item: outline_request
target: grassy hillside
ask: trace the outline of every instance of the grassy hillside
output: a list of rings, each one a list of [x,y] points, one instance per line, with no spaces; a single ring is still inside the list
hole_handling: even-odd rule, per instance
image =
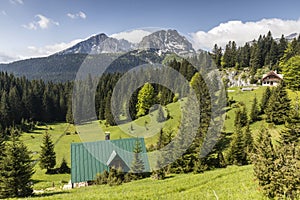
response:
[[[35,173],[33,177],[35,190],[51,188],[55,191],[50,192],[46,192],[47,196],[42,198],[55,199],[73,199],[75,195],[80,199],[87,199],[85,198],[97,199],[100,197],[104,199],[116,199],[120,198],[131,199],[145,199],[150,196],[156,199],[200,199],[215,199],[214,190],[219,199],[262,199],[261,195],[257,190],[257,184],[253,180],[253,172],[251,166],[241,167],[230,167],[229,168],[206,172],[198,175],[188,174],[170,176],[169,178],[163,181],[156,181],[151,179],[147,179],[126,184],[119,187],[100,186],[96,186],[68,191],[61,191],[61,187],[70,180],[70,174],[56,175],[49,175],[45,174],[45,170],[41,170],[37,162],[35,166]],[[64,123],[50,124],[46,126],[38,126],[34,132],[24,133],[21,138],[33,153],[33,158],[38,159],[43,134],[46,130],[50,133],[55,144],[55,150],[57,157],[57,168],[64,157],[70,167],[70,144],[73,142],[81,142],[83,138],[81,134],[76,134],[76,131],[84,130],[90,135],[84,136],[84,140],[104,140],[104,134],[97,131],[101,128],[103,131],[110,131],[112,139],[132,137],[130,134],[132,123],[128,123],[117,126],[107,126],[102,122],[96,121],[90,124],[86,124],[79,127],[75,131],[75,126]],[[146,138],[146,144],[149,146],[156,143],[159,130],[163,127],[176,133],[181,117],[180,107],[182,102],[177,102],[168,105],[167,107],[170,112],[171,119],[164,123],[158,123],[154,120],[157,116],[157,111],[152,112],[150,115],[142,117],[134,122],[138,125],[133,125],[135,134],[142,133],[146,130],[145,121],[147,121],[147,129],[154,130],[153,134]],[[259,102],[265,89],[264,87],[260,87],[253,91],[242,92],[239,88],[232,88],[228,96],[236,102],[244,102],[249,112],[255,95]],[[282,126],[274,127],[267,124],[262,120],[251,125],[254,136],[263,124],[269,127],[272,131],[274,140],[278,137],[279,130],[283,128]],[[233,132],[234,128],[233,124],[235,115],[235,106],[233,105],[228,113],[228,118],[225,123],[226,132]],[[289,91],[289,94],[294,103],[297,96],[296,93]]]
[[[33,154],[33,159],[37,160],[39,157],[40,146],[42,143],[43,134],[46,130],[52,137],[52,139],[55,144],[55,150],[57,158],[57,162],[56,167],[59,167],[63,158],[65,158],[70,167],[70,144],[73,142],[79,142],[100,140],[104,139],[104,131],[110,131],[111,133],[111,139],[116,139],[134,137],[127,132],[130,131],[131,123],[123,124],[119,126],[105,126],[104,122],[99,123],[98,121],[94,121],[94,122],[77,127],[76,128],[72,125],[65,123],[50,124],[42,126],[38,126],[35,131],[22,134],[20,139],[25,142],[26,145]],[[181,117],[180,106],[182,102],[177,102],[168,105],[167,107],[170,112],[171,118],[164,123],[157,123],[156,119],[158,112],[154,111],[149,115],[140,118],[134,121],[139,126],[134,126],[135,133],[142,133],[146,130],[144,125],[146,120],[148,123],[147,128],[152,131],[153,135],[151,135],[145,139],[147,147],[157,142],[158,134],[160,128],[177,131],[177,127]],[[34,189],[42,189],[51,188],[54,184],[55,188],[60,188],[70,180],[70,174],[59,174],[51,175],[45,174],[46,170],[41,170],[38,161],[34,168],[36,173],[33,175],[34,185]],[[89,135],[76,134],[76,130],[79,133],[82,130]],[[98,132],[100,127],[103,131],[103,132]]]
[[[159,181],[149,178],[124,184],[120,186],[111,187],[106,185],[98,186],[93,186],[65,191],[48,192],[47,194],[40,195],[38,199],[74,199],[76,196],[76,199],[190,199],[190,200],[194,199],[209,200],[218,198],[224,200],[241,199],[245,200],[260,199],[265,199],[258,189],[252,173],[252,166],[236,167],[238,166],[232,166],[225,169],[220,169],[212,171],[206,172],[203,174],[190,174],[170,175],[167,179]]]
[[[256,96],[257,99],[259,104],[260,104],[262,97],[263,94],[266,88],[267,87],[259,87],[256,89],[252,91],[242,91],[237,87],[233,87],[235,88],[230,88],[229,97],[229,98],[234,100],[236,103],[233,104],[227,114],[227,118],[225,124],[225,128],[226,132],[233,132],[234,130],[234,125],[235,113],[237,106],[235,105],[239,102],[243,102],[246,106],[248,113],[250,114],[252,104],[255,96]],[[271,131],[274,138],[274,139],[278,138],[279,131],[283,129],[283,125],[279,126],[276,126],[276,127],[266,123],[263,119],[250,125],[250,127],[254,135],[255,136],[258,131],[263,125],[268,127]],[[298,92],[294,92],[290,90],[288,90],[288,94],[291,100],[292,100],[292,104],[294,104],[298,95],[299,95],[300,98],[300,93]]]

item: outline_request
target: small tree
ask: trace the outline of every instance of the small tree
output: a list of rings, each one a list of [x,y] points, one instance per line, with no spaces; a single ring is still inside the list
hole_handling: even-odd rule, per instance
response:
[[[22,197],[31,196],[33,191],[31,183],[32,181],[31,177],[34,173],[33,167],[32,160],[30,153],[25,145],[14,136],[13,136],[11,142],[7,144],[7,147],[5,151],[5,159],[0,159],[0,198]]]
[[[236,115],[235,114],[235,119],[234,123],[235,127],[241,127],[241,128],[246,126],[248,122],[248,120],[247,111],[244,103],[240,103],[240,106],[235,113]]]
[[[70,168],[69,168],[65,159],[66,158],[63,158],[60,166],[58,170],[59,173],[62,174],[66,174],[64,173],[69,174],[70,172]]]
[[[144,165],[144,163],[141,157],[142,150],[141,145],[138,139],[136,139],[136,141],[134,149],[134,157],[131,165],[131,169],[132,173],[135,173],[137,175],[143,173],[145,168]]]
[[[45,173],[49,173],[49,170],[53,168],[56,164],[56,155],[54,151],[54,145],[52,141],[51,136],[48,132],[46,132],[43,137],[43,141],[41,146],[40,161],[40,166],[42,169],[46,169],[48,171]]]
[[[99,174],[97,174],[96,180],[96,184],[99,185],[107,184],[108,180],[109,173],[107,172],[109,171],[104,170],[103,173]]]
[[[272,122],[276,124],[276,125],[280,124],[284,124],[288,119],[290,114],[290,100],[288,96],[287,92],[285,88],[284,83],[282,83],[273,91],[269,101],[267,109],[266,108],[267,120],[268,122]]]
[[[154,90],[153,86],[149,83],[145,83],[145,84],[138,93],[138,102],[136,106],[137,112],[137,117],[143,116],[147,114],[150,108],[153,104],[155,101],[155,97]]]
[[[271,94],[271,92],[270,87],[267,87],[263,94],[260,106],[261,108],[261,112],[259,113],[264,114],[265,112],[266,107],[267,109],[268,104]]]
[[[113,167],[109,169],[111,170],[110,171],[107,179],[107,183],[111,186],[121,185],[122,183],[122,177],[121,179],[122,171],[120,169],[116,169]]]
[[[157,118],[157,122],[164,122],[166,119],[164,115],[164,112],[161,106],[159,106]]]
[[[234,164],[237,165],[244,165],[246,160],[246,154],[244,151],[243,134],[242,128],[239,126],[237,126],[233,136],[233,139],[230,145],[229,160],[229,162]]]
[[[250,122],[253,122],[251,123],[258,121],[259,119],[259,110],[256,96],[255,95],[253,102],[250,114]]]
[[[263,190],[266,195],[271,198],[275,196],[274,192],[275,188],[274,184],[272,184],[272,179],[274,175],[275,171],[275,161],[277,158],[277,154],[271,140],[271,136],[269,132],[266,128],[263,127],[260,131],[258,137],[258,138],[255,144],[255,150],[254,148],[255,153],[253,156],[254,172],[255,176],[258,178],[259,184]]]

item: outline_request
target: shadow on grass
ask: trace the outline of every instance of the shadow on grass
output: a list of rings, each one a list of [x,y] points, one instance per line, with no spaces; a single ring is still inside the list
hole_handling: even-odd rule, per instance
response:
[[[47,182],[44,180],[32,180],[33,185],[38,184],[36,183]]]
[[[164,178],[165,179],[170,179],[175,177],[175,175],[169,175]]]
[[[34,198],[48,197],[61,194],[66,194],[70,192],[64,191],[52,191],[54,192],[49,192],[37,194],[35,194],[31,197]]]

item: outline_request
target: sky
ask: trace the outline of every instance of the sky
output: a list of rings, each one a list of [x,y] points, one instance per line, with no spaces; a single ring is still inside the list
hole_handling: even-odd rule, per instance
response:
[[[113,0],[107,1],[97,0],[0,0],[0,63],[33,57],[46,56],[67,48],[95,34],[104,33],[110,36],[127,39],[133,42],[138,42],[142,37],[159,28],[165,28],[175,29],[188,38],[196,49],[201,48],[209,51],[215,43],[223,46],[230,40],[235,40],[240,45],[256,38],[261,34],[266,34],[270,29],[275,37],[279,37],[283,34],[288,35],[295,32],[300,33],[300,1],[296,0],[286,1],[254,0],[250,1],[238,0],[229,1],[219,0],[202,1],[198,0],[189,1],[139,0]]]

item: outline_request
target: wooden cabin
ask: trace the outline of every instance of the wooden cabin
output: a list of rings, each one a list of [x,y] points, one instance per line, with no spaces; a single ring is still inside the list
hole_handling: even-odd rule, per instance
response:
[[[262,86],[276,86],[280,84],[280,83],[283,79],[283,75],[281,74],[277,74],[277,72],[275,71],[271,71],[268,73],[263,75],[262,82]]]

